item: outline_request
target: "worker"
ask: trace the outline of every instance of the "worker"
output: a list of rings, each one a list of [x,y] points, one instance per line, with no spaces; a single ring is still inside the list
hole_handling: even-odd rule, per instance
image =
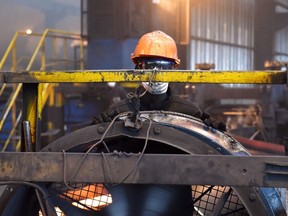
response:
[[[186,114],[203,120],[208,125],[221,130],[225,131],[226,127],[224,123],[217,121],[201,111],[197,104],[186,100],[174,94],[172,90],[167,82],[151,82],[142,82],[141,86],[137,88],[135,93],[130,94],[123,100],[110,106],[107,112],[104,112],[100,114],[93,119],[93,124],[111,121],[114,117],[120,113],[131,111],[133,112],[159,110],[176,112]],[[134,52],[131,55],[131,60],[135,65],[135,69],[148,69],[159,70],[163,69],[168,70],[174,69],[178,67],[180,63],[180,59],[178,59],[177,47],[173,38],[161,31],[154,31],[145,34],[140,38]]]

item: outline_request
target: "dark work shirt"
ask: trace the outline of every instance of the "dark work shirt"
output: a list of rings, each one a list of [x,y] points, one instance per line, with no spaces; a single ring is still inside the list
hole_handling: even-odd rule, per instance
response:
[[[149,93],[148,91],[141,97],[140,98],[140,111],[160,110],[167,111],[176,112],[185,114],[200,118],[202,112],[201,111],[197,104],[186,100],[176,95],[172,94],[172,90],[169,86],[168,89],[166,93],[157,95]],[[119,113],[121,113],[129,111],[135,111],[136,109],[135,104],[131,98],[127,98],[125,99],[112,105],[109,110],[112,111],[110,110],[118,109]],[[135,91],[141,94],[145,91],[143,87],[140,87]]]

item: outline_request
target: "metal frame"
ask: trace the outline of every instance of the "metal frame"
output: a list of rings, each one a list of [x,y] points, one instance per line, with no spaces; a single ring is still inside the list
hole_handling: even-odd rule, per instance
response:
[[[23,89],[23,93],[28,99],[24,100],[23,107],[29,110],[29,115],[23,115],[23,121],[29,121],[34,118],[36,125],[31,124],[31,130],[36,132],[32,134],[32,141],[33,149],[39,151],[40,142],[37,136],[41,130],[41,106],[38,105],[41,101],[41,95],[37,86],[41,83],[62,82],[101,82],[116,81],[120,82],[132,81],[136,82],[143,81],[149,81],[151,76],[155,75],[153,80],[158,81],[175,82],[175,77],[179,78],[177,82],[206,83],[243,83],[266,84],[287,84],[287,71],[159,71],[143,70],[116,70],[102,71],[98,70],[96,71],[46,71],[24,72],[0,72],[0,82],[9,83],[23,83],[27,88]],[[277,156],[257,157],[253,156],[249,157],[217,156],[210,156],[208,161],[207,156],[173,156],[161,155],[153,156],[145,155],[144,159],[147,163],[141,163],[141,171],[150,172],[146,170],[154,162],[161,160],[162,164],[168,164],[177,157],[177,173],[179,178],[183,172],[192,173],[189,171],[201,167],[209,166],[210,173],[206,173],[214,178],[197,178],[193,175],[185,174],[185,180],[177,181],[184,183],[196,183],[205,182],[205,184],[215,182],[220,185],[263,186],[271,186],[287,187],[287,168],[286,157]],[[60,173],[63,172],[63,162],[60,155],[55,153],[2,153],[0,157],[1,159],[2,174],[0,174],[0,180],[10,180],[17,179],[33,181],[40,181],[54,177],[54,180],[61,180]],[[123,166],[122,163],[129,162],[133,162],[137,156],[132,156],[128,158],[121,158],[107,155],[107,160],[116,161],[115,167],[115,171]],[[159,184],[165,178],[166,183],[170,183],[175,182],[175,170],[166,166],[167,176],[163,178],[159,177]],[[234,171],[229,171],[231,178],[218,178],[220,170],[224,172],[229,164],[239,168]],[[83,178],[80,177],[76,179],[80,181],[87,177],[87,181],[102,180],[99,179],[101,175],[88,178],[87,174],[83,169]],[[41,178],[35,174],[30,174],[36,170],[47,173]],[[74,158],[80,158],[82,154],[76,155],[67,154],[67,160]],[[88,158],[98,160],[101,165],[101,156],[97,155],[93,156],[92,155]],[[134,180],[134,182],[148,182],[153,180],[148,178],[145,180]],[[55,170],[42,168],[45,164],[55,168]],[[211,169],[212,164],[216,167],[223,167],[220,169]],[[21,164],[21,168],[14,164]],[[29,88],[32,82],[33,89]],[[91,161],[85,161],[90,165]],[[191,166],[191,164],[197,164],[197,166]],[[53,173],[57,169],[57,174]],[[171,181],[167,179],[171,177]],[[237,182],[235,178],[239,178]],[[31,106],[36,108],[31,109]]]

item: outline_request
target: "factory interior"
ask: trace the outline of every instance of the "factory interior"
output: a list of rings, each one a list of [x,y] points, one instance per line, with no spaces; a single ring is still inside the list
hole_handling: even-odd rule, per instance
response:
[[[0,168],[0,211],[2,216],[83,216],[227,216],[283,216],[288,214],[288,163],[286,157],[288,153],[288,45],[288,0],[78,0],[79,26],[76,32],[46,26],[41,33],[30,29],[15,31],[9,42],[1,44],[0,71],[0,94],[1,98],[0,121]],[[177,46],[175,68],[137,68],[138,61],[145,59],[145,55],[133,58],[142,37],[153,31],[166,33]],[[172,92],[192,107],[188,113],[181,113],[180,108],[163,110],[159,109],[144,110],[139,102],[148,90],[143,83],[154,84],[168,83]],[[135,104],[132,112],[118,112],[112,116],[110,107],[125,100]],[[209,116],[204,119],[189,114],[193,108],[192,103]],[[95,118],[104,113],[109,120],[95,123]],[[146,90],[141,95],[136,92],[142,85]]]

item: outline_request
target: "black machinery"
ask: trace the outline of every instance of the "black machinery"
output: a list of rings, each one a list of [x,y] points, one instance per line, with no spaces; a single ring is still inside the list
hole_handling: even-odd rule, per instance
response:
[[[211,157],[219,155],[227,155],[241,157],[249,157],[249,154],[239,142],[229,135],[207,126],[195,118],[177,113],[153,111],[140,113],[138,117],[137,127],[132,125],[128,113],[120,114],[113,122],[95,125],[83,128],[56,140],[44,148],[41,152],[62,152],[63,156],[56,163],[64,160],[64,181],[58,182],[44,182],[36,184],[45,192],[47,197],[39,198],[40,195],[26,186],[8,187],[1,197],[1,215],[38,215],[47,215],[47,206],[51,209],[55,208],[58,215],[101,215],[114,216],[143,215],[147,216],[170,215],[266,215],[286,215],[285,209],[278,190],[271,187],[239,187],[239,182],[235,182],[232,186],[207,185],[206,182],[223,182],[230,178],[238,178],[230,175],[229,170],[237,169],[237,164],[227,164],[227,175],[216,174],[217,165],[209,161],[206,169],[202,169],[200,164],[206,163],[199,158],[198,164],[188,164],[182,160],[176,161],[175,157],[185,158],[194,155],[210,155]],[[88,178],[83,182],[73,182],[73,179],[81,178],[81,171],[92,170],[84,164],[88,157],[89,153],[93,153],[100,158],[101,163],[95,162],[89,165],[99,167],[89,176],[97,176],[105,181],[93,182]],[[84,153],[80,160],[68,161],[68,155],[73,152]],[[192,178],[202,180],[208,178],[200,185],[191,185],[186,183]],[[126,162],[118,169],[113,168],[119,158]],[[181,177],[177,175],[183,166],[185,168]],[[167,156],[171,159],[161,161],[161,156]],[[65,171],[70,167],[73,171],[73,175]],[[43,206],[43,200],[48,200],[49,205]],[[241,171],[245,176],[245,168]],[[188,167],[194,167],[191,172]],[[170,173],[174,169],[175,175]],[[156,168],[161,166],[161,171]],[[255,184],[259,181],[255,178]],[[246,172],[250,171],[248,166]]]

